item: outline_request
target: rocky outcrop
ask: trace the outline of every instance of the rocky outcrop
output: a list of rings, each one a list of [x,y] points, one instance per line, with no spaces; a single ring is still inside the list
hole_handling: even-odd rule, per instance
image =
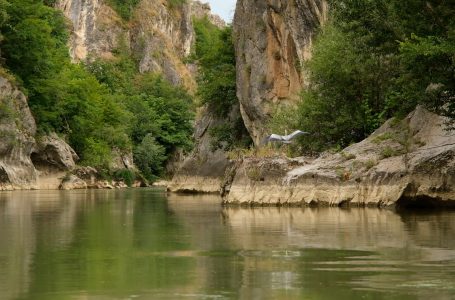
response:
[[[237,95],[241,104],[242,115],[246,126],[256,144],[259,144],[264,135],[265,125],[277,106],[291,104],[297,100],[300,92],[305,85],[305,74],[301,64],[310,57],[310,50],[313,36],[320,25],[326,19],[327,7],[325,0],[297,0],[293,1],[281,0],[266,0],[262,1],[244,0],[238,0],[234,20],[234,32],[237,61]]]
[[[0,75],[0,190],[45,189],[74,189],[97,188],[122,188],[127,186],[121,181],[115,181],[109,183],[99,175],[95,169],[88,167],[77,167],[76,162],[80,159],[73,149],[61,138],[55,134],[35,138],[36,134],[36,124],[28,105],[26,96],[6,78]],[[132,158],[127,155],[121,155],[122,168],[135,169]]]
[[[226,23],[222,18],[217,15],[212,14],[210,5],[207,3],[202,3],[199,1],[192,1],[191,4],[191,11],[192,17],[199,19],[208,18],[209,21],[213,24],[219,28],[223,28],[226,27]]]
[[[158,1],[152,0],[142,0],[135,7],[130,20],[123,20],[105,0],[58,0],[55,5],[72,23],[72,33],[70,43],[70,53],[73,60],[78,61],[96,58],[113,59],[113,50],[117,49],[121,43],[131,50],[132,54],[139,63],[139,71],[144,72],[154,72],[162,74],[171,82],[176,85],[183,85],[191,90],[195,90],[195,79],[188,66],[183,63],[183,59],[190,54],[195,41],[195,35],[192,23],[192,16],[201,17],[206,16],[218,26],[222,26],[224,21],[210,13],[210,7],[195,1],[188,1],[182,4],[173,5],[167,0]]]
[[[68,190],[83,189],[87,189],[88,187],[87,183],[85,181],[74,175],[69,175],[63,179],[59,187],[60,190]]]
[[[230,121],[218,117],[214,114],[207,111],[206,107],[201,113],[201,119],[196,123],[194,137],[197,143],[192,153],[185,159],[176,173],[168,187],[171,192],[182,192],[189,193],[193,192],[212,193],[219,193],[221,188],[226,170],[231,164],[227,157],[226,152],[221,149],[214,149],[213,143],[213,139],[210,134],[210,129],[216,126]],[[238,117],[238,108],[233,111],[228,119],[232,119]]]
[[[30,156],[35,145],[36,124],[30,111],[25,95],[14,86],[7,78],[0,76],[0,190],[8,189],[26,189],[34,187],[37,174],[32,162]]]
[[[133,171],[137,171],[137,168],[134,163],[133,154],[132,152],[127,152],[125,153],[120,151],[116,149],[115,148],[112,152],[112,161],[110,167],[115,170],[127,169]]]
[[[140,58],[139,66],[140,72],[154,72],[164,74],[167,79],[176,85],[182,84],[190,89],[194,89],[195,83],[188,68],[181,60],[190,54],[195,37],[191,17],[191,7],[189,2],[179,5],[171,6],[168,1],[159,1],[143,0],[138,4],[130,27],[131,37],[131,45],[133,53]]]
[[[72,33],[69,44],[71,58],[75,61],[84,60],[89,56],[105,57],[106,58],[112,57],[112,50],[118,45],[119,39],[123,37],[125,30],[123,23],[121,19],[112,8],[105,4],[103,0],[59,0],[55,3],[56,8],[60,9],[71,22],[72,26]]]
[[[168,1],[161,1],[143,0],[137,4],[130,21],[124,20],[103,0],[57,0],[56,5],[72,23],[72,33],[69,46],[72,59],[76,61],[97,58],[109,59],[113,57],[113,50],[117,49],[121,43],[132,51],[139,62],[139,68],[142,73],[150,71],[161,73],[169,80],[175,84],[183,84],[189,87],[194,86],[194,81],[181,59],[190,54],[191,46],[194,41],[194,33],[191,22],[191,12],[189,3],[171,7]]]
[[[79,159],[79,158],[75,151],[62,139],[54,133],[49,135],[40,137],[37,138],[37,144],[31,156],[33,162],[35,166],[38,170],[48,169],[53,170],[68,171],[73,169],[76,165],[76,163]]]
[[[455,205],[455,134],[444,125],[447,120],[419,107],[401,122],[390,120],[364,141],[353,145],[336,154],[326,154],[315,160],[305,159],[291,160],[282,158],[278,159],[248,159],[238,168],[229,193],[225,198],[225,204],[256,205],[310,205],[314,204],[335,206],[346,205],[370,205],[379,206],[402,205]]]

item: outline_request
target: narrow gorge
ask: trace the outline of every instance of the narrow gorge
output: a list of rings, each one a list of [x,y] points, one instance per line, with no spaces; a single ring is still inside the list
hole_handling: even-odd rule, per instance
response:
[[[430,34],[445,34],[430,27],[429,41],[416,39],[403,20],[403,40],[389,44],[383,36],[398,34],[396,30],[382,29],[377,40],[369,42],[374,33],[366,35],[358,24],[373,22],[361,14],[366,8],[343,6],[324,0],[266,1],[238,0],[233,21],[230,25],[211,12],[209,5],[198,1],[144,0],[127,4],[113,0],[56,0],[51,6],[40,4],[17,15],[5,8],[7,18],[2,21],[5,40],[2,45],[1,101],[0,189],[69,189],[138,187],[165,177],[164,183],[171,192],[198,193],[220,193],[228,205],[372,205],[376,206],[407,205],[415,200],[449,206],[455,198],[455,136],[453,132],[453,96],[449,69],[437,69],[442,75],[434,79],[412,73],[400,75],[404,65],[426,56],[418,51],[432,49],[432,59],[451,60],[451,41],[435,46]],[[43,35],[31,32],[32,36],[42,38],[34,56],[17,56],[14,48],[22,43],[15,33],[29,22],[46,22]],[[312,125],[310,138],[288,145],[264,146],[264,138],[276,130],[289,131],[303,128]],[[408,91],[401,87],[406,78],[414,78]],[[366,54],[360,54],[361,46],[371,50]],[[359,45],[358,49],[347,43],[351,39]],[[353,14],[336,15],[345,9]],[[366,64],[355,70],[355,62]],[[440,12],[441,22],[449,15]],[[52,13],[58,21],[48,22]],[[390,12],[400,6],[391,3]],[[372,4],[372,13],[380,10]],[[42,62],[56,58],[56,63]]]

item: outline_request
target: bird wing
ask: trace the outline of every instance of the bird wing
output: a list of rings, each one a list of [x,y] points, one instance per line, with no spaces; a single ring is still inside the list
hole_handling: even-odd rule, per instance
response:
[[[268,138],[268,141],[282,141],[284,140],[283,136],[275,134],[271,134]]]
[[[310,134],[307,132],[306,132],[299,130],[297,130],[292,133],[288,135],[283,137],[284,139],[289,141],[289,140],[293,139],[298,136],[306,134]]]

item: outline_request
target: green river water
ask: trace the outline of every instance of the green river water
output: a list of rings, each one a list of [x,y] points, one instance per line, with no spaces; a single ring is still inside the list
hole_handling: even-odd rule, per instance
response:
[[[454,211],[398,214],[392,210],[321,208],[268,208],[246,209],[221,207],[219,198],[212,196],[189,196],[167,195],[161,191],[149,189],[133,189],[120,191],[93,190],[83,191],[32,191],[0,193],[0,299],[275,299],[455,299],[455,215]]]

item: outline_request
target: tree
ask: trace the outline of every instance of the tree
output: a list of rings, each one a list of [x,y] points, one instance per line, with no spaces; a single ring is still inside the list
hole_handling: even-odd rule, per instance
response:
[[[342,147],[365,138],[387,118],[393,116],[402,117],[419,104],[425,104],[429,108],[453,118],[455,117],[455,37],[455,7],[451,1],[435,1],[413,0],[409,1],[389,0],[344,0],[331,2],[331,19],[321,30],[314,44],[312,59],[306,65],[311,83],[309,88],[304,92],[298,109],[297,122],[302,128],[317,133],[317,139],[306,140],[302,145],[308,150],[322,150],[332,147]]]

